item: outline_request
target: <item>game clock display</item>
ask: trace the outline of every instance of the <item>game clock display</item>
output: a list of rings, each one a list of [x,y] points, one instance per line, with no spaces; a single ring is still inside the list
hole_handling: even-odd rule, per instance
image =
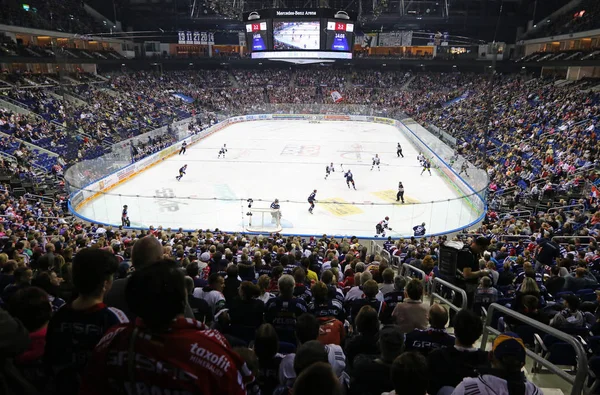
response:
[[[327,26],[326,30],[327,34],[327,38],[326,49],[333,51],[352,51],[353,39],[354,23],[351,23],[335,21],[332,20],[327,22]]]
[[[252,52],[259,51],[265,51],[269,49],[268,44],[268,30],[266,21],[259,21],[252,23],[247,23],[246,26],[247,41],[250,48]]]

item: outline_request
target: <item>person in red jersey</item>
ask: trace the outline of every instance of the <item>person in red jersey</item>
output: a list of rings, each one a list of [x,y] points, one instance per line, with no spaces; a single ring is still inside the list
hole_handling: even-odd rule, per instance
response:
[[[132,275],[126,289],[126,300],[138,318],[135,323],[117,326],[108,331],[96,347],[80,390],[81,395],[122,394],[217,394],[240,395],[261,393],[252,373],[242,358],[232,350],[224,336],[218,331],[208,329],[204,324],[183,316],[186,296],[184,276],[173,261],[163,260],[136,272]]]

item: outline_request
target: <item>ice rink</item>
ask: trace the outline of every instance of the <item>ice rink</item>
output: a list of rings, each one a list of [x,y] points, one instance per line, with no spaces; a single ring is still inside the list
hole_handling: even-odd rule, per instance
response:
[[[127,204],[132,226],[145,227],[161,225],[165,228],[203,229],[216,228],[226,231],[244,231],[248,221],[246,199],[253,198],[255,208],[267,208],[274,198],[279,198],[281,205],[283,233],[306,235],[316,234],[355,235],[361,237],[374,237],[376,224],[386,216],[390,216],[391,236],[413,236],[412,227],[425,221],[428,235],[465,226],[476,219],[477,214],[466,199],[458,199],[458,193],[437,170],[422,175],[417,159],[417,151],[398,129],[392,126],[361,122],[324,122],[316,124],[305,121],[254,121],[233,124],[189,147],[185,155],[176,155],[148,169],[81,208],[79,214],[93,221],[119,225],[122,205]],[[339,164],[353,172],[357,190],[348,189]],[[312,216],[308,211],[307,196],[317,188],[317,204]],[[404,183],[406,204],[396,203],[396,193],[399,180]],[[371,159],[377,153],[381,158],[381,170],[371,168]],[[188,164],[187,174],[179,182],[175,178],[183,164]],[[337,170],[325,180],[325,167],[331,161]],[[216,157],[222,144],[227,144],[228,151],[225,159]],[[404,158],[396,156],[396,144],[402,143]]]
[[[319,22],[301,22],[295,23],[291,22],[276,22],[274,28],[275,32],[274,37],[277,46],[277,42],[299,49],[319,49],[320,43],[320,27]]]

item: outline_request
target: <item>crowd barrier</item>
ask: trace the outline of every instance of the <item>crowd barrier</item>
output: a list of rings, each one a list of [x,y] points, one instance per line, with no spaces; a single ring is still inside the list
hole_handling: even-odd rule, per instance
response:
[[[435,277],[432,282],[431,286],[430,299],[430,305],[434,305],[433,304],[436,298],[448,305],[452,309],[456,311],[467,308],[467,296],[466,291],[448,282],[437,277]],[[436,292],[438,288],[445,287],[451,290],[451,291],[459,293],[461,296],[461,305],[459,306],[455,305],[452,301],[448,299],[440,293]]]
[[[376,116],[336,114],[312,114],[274,113],[233,116],[199,133],[188,136],[169,147],[134,163],[128,163],[128,159],[122,155],[110,155],[78,163],[66,170],[65,178],[70,191],[69,208],[77,215],[81,208],[102,195],[109,196],[112,189],[175,154],[184,140],[189,146],[230,125],[241,122],[271,120],[269,121],[287,120],[351,121],[379,123],[394,126],[419,150],[431,158],[433,168],[442,174],[445,181],[458,192],[457,198],[440,201],[407,204],[402,210],[410,210],[410,206],[416,207],[420,204],[430,204],[431,220],[458,209],[459,226],[441,232],[428,234],[425,236],[435,236],[443,234],[454,233],[479,224],[483,220],[487,208],[485,199],[488,183],[487,173],[479,169],[473,173],[468,182],[459,176],[457,172],[447,161],[452,157],[456,157],[455,152],[425,129],[409,119],[406,125],[402,121]],[[156,196],[132,196],[137,199],[161,199]],[[105,225],[119,226],[119,223],[105,223]],[[395,206],[390,203],[381,203],[389,205],[392,210]],[[294,204],[306,204],[302,202],[288,202]],[[375,206],[380,203],[370,203]]]

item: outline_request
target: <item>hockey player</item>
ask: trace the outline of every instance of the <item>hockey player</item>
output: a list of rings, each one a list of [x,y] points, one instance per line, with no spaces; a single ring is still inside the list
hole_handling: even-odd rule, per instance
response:
[[[461,164],[461,168],[459,174],[460,175],[464,173],[465,174],[466,174],[468,178],[468,174],[467,172],[468,168],[468,164],[467,161],[465,161]]]
[[[414,236],[421,236],[425,235],[426,231],[425,226],[426,225],[424,221],[421,225],[413,226]]]
[[[273,210],[279,210],[280,208],[279,200],[277,199],[276,199],[271,203],[270,208]],[[281,218],[281,212],[280,211],[271,213],[272,217],[271,223],[275,223],[278,217]]]
[[[185,173],[186,175],[187,164],[184,165],[184,166],[179,169],[179,176],[176,176],[176,178],[179,182]]]
[[[401,181],[400,181],[398,186],[397,201],[402,201],[402,203],[405,203],[404,198],[404,187]]]
[[[400,156],[404,157],[403,154],[402,148],[400,143],[398,143],[397,146],[397,156],[400,157]]]
[[[184,141],[181,146],[181,148],[179,152],[179,155],[187,153],[186,152],[187,143]]]
[[[334,166],[332,162],[330,165],[326,166],[326,174],[325,179],[327,179],[330,174],[330,173],[335,172]]]
[[[218,154],[218,158],[220,158],[222,154],[224,159],[225,157],[225,153],[226,155],[227,149],[226,144],[224,144],[224,145],[220,150]]]
[[[431,165],[429,161],[425,159],[424,159],[422,163],[423,169],[421,173],[422,176],[423,172],[428,171],[431,177],[432,174],[430,169]]]
[[[372,171],[375,165],[376,167],[377,165],[379,172],[380,170],[380,157],[379,159],[378,154],[376,154],[374,158],[372,160],[372,166],[370,170]]]
[[[424,160],[425,162],[425,157],[420,151],[417,157],[417,160],[420,162],[418,163],[422,164]]]
[[[128,215],[128,206],[126,205],[123,206],[122,215],[122,226],[129,226],[131,225],[130,222]]]
[[[356,189],[355,184],[353,178],[353,176],[350,170],[348,170],[344,175],[346,179],[348,188],[350,189],[350,185],[351,183],[353,187],[355,191]]]
[[[309,204],[310,203],[309,213],[313,214],[313,210],[315,206],[316,201],[317,203],[316,196],[317,191],[316,189],[309,195],[308,200]]]
[[[384,220],[380,221],[376,226],[376,233],[375,237],[379,237],[380,234],[382,236],[380,237],[385,237],[385,230],[387,229],[392,230],[392,228],[388,226],[389,217],[387,215]]]

